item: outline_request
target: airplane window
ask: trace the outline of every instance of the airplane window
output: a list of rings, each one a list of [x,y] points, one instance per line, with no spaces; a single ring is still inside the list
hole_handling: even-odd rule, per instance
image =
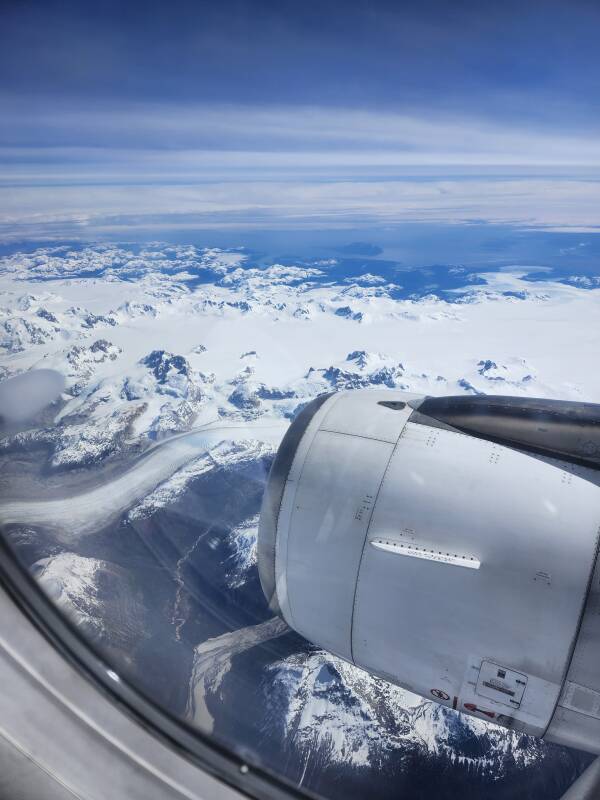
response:
[[[330,798],[360,797],[367,786],[374,797],[390,797],[392,785],[415,797],[416,783],[439,796],[512,797],[517,788],[533,797],[558,797],[589,761],[589,755],[487,723],[485,703],[465,704],[464,711],[484,709],[477,719],[452,708],[452,694],[437,686],[426,699],[391,683],[297,633],[280,615],[281,588],[267,575],[274,553],[274,529],[263,534],[262,548],[270,549],[259,568],[257,539],[264,487],[267,528],[280,516],[284,485],[304,436],[319,414],[327,414],[326,432],[342,425],[399,425],[400,414],[415,414],[417,429],[436,407],[409,399],[436,391],[455,392],[464,375],[439,377],[372,348],[354,351],[348,346],[370,328],[336,316],[337,294],[349,292],[343,280],[333,283],[316,259],[307,264],[264,265],[250,251],[157,245],[133,246],[38,247],[4,256],[0,265],[6,294],[4,380],[0,385],[2,404],[2,534],[21,564],[111,670],[173,716],[241,756],[250,765],[263,767],[297,786]],[[481,365],[479,345],[467,377],[479,392],[498,385],[487,373],[511,372],[508,392],[530,392],[522,364]],[[436,315],[425,322],[404,321],[400,325],[454,325],[456,301],[397,299],[390,303]],[[373,392],[372,423],[357,408],[336,421],[328,407],[340,392],[360,396]],[[368,290],[356,305],[382,316],[371,325],[374,342],[389,313]],[[342,479],[364,454],[356,443],[331,463]],[[325,574],[318,558],[310,568],[324,583],[314,585],[314,603],[326,617]],[[357,519],[369,514],[376,491],[361,499]],[[337,333],[328,345],[319,332],[319,324]],[[462,298],[489,290],[466,284]],[[418,545],[407,525],[402,546]],[[389,268],[372,258],[368,272]],[[506,298],[491,308],[518,308]],[[458,563],[472,553],[449,554]],[[296,311],[308,307],[308,321]]]
[[[248,774],[285,793],[337,800],[558,800],[600,752],[600,560],[600,374],[596,367],[600,342],[600,156],[597,107],[599,7],[579,0],[547,4],[420,3],[232,0],[164,3],[27,0],[3,5],[0,27],[0,564],[0,587],[43,629],[57,651],[96,680],[90,684],[160,734],[171,751],[207,748],[219,777],[233,784],[218,758],[230,759],[246,792],[263,799]]]

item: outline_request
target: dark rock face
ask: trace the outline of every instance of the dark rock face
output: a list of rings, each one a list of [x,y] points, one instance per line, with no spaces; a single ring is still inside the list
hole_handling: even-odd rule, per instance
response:
[[[394,388],[398,386],[398,379],[402,377],[403,373],[402,365],[400,363],[397,367],[383,367],[371,373],[362,375],[355,372],[345,371],[337,367],[330,367],[322,372],[324,378],[334,387],[338,389],[344,389],[365,388],[369,386],[386,386],[389,388]]]
[[[337,316],[356,321],[361,321],[363,317],[362,312],[355,312],[348,306],[336,308],[335,315]]]
[[[478,372],[482,375],[492,369],[497,369],[497,364],[493,361],[489,359],[480,360],[477,365],[479,367]]]
[[[465,378],[462,378],[457,381],[457,385],[461,388],[468,392],[470,392],[476,395],[480,395],[484,392],[479,391],[472,383]]]
[[[139,400],[142,396],[137,385],[128,378],[126,378],[123,385],[120,395],[122,399],[129,401]]]
[[[367,352],[364,350],[349,352],[346,358],[346,361],[354,361],[361,368],[366,367],[368,358]]]
[[[290,399],[297,396],[295,391],[290,389],[291,390],[280,389],[276,387],[268,387],[262,383],[257,389],[256,392],[257,397],[264,400],[279,400]]]
[[[50,322],[54,323],[58,323],[57,317],[51,312],[44,308],[40,308],[36,313],[37,316]]]
[[[23,352],[30,346],[43,344],[55,338],[56,333],[56,329],[36,324],[27,319],[14,316],[16,317],[9,317],[0,323],[0,349],[12,354]]]
[[[154,350],[140,362],[148,367],[153,373],[159,383],[164,384],[168,377],[170,371],[190,377],[191,369],[188,361],[183,356],[177,355],[161,350]]]
[[[99,339],[94,342],[90,347],[90,351],[94,353],[100,352],[104,353],[108,353],[110,346],[111,348],[111,343],[104,339]]]
[[[101,325],[108,325],[114,327],[117,323],[116,319],[113,317],[105,315],[96,315],[90,312],[88,312],[83,316],[81,324],[83,328],[92,328]]]
[[[228,396],[228,401],[238,408],[244,411],[257,411],[260,407],[260,401],[259,396],[246,385],[242,383]]]
[[[240,300],[242,301],[227,302],[226,305],[232,308],[238,309],[244,313],[248,313],[252,310],[252,306],[246,300]]]

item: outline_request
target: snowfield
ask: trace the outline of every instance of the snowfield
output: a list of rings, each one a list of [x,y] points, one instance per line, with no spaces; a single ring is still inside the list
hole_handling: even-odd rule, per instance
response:
[[[54,248],[0,259],[0,364],[9,374],[42,365],[61,369],[69,378],[71,399],[61,416],[90,408],[98,415],[124,400],[149,404],[135,428],[148,431],[163,404],[210,402],[234,416],[241,411],[230,396],[239,385],[258,395],[261,413],[273,412],[259,390],[293,391],[311,369],[325,370],[344,361],[349,353],[360,350],[395,364],[402,363],[406,372],[403,382],[413,390],[441,394],[465,390],[461,381],[469,382],[475,390],[539,394],[592,400],[600,395],[600,378],[588,367],[599,343],[600,331],[590,323],[598,313],[599,292],[587,282],[527,281],[526,274],[540,268],[516,268],[509,272],[480,274],[481,284],[469,278],[463,288],[447,290],[443,299],[434,294],[399,300],[390,284],[374,285],[370,272],[347,283],[328,281],[325,269],[273,266],[260,269],[242,266],[248,258],[242,253],[164,247],[135,255],[120,248],[104,246],[79,252],[57,254]],[[151,354],[155,360],[178,358],[159,378]],[[494,375],[481,371],[481,362],[496,363]]]
[[[254,267],[245,252],[154,244],[135,252],[122,246],[100,245],[79,250],[57,247],[0,258],[0,374],[6,376],[41,367],[56,369],[66,377],[66,388],[53,420],[38,429],[6,435],[0,443],[0,454],[37,441],[49,448],[48,470],[67,471],[101,465],[130,452],[141,453],[164,439],[214,423],[276,426],[280,432],[269,442],[276,445],[290,419],[308,401],[323,391],[377,386],[427,394],[486,393],[543,396],[592,401],[600,399],[600,372],[591,368],[600,345],[600,327],[592,324],[600,309],[600,290],[575,280],[530,282],[526,277],[533,268],[466,276],[464,288],[407,298],[397,297],[398,284],[379,281],[372,271],[337,283],[327,276],[328,265]],[[166,444],[160,454],[147,453],[143,462],[118,480],[82,496],[68,498],[73,528],[83,532],[93,523],[94,509],[102,509],[97,523],[109,521],[153,492],[155,499],[166,496],[192,472],[174,473],[221,441],[215,430],[207,441],[196,435]],[[65,519],[65,504],[30,503],[26,521]],[[2,520],[13,523],[25,513],[22,505],[4,504]],[[221,438],[256,438],[249,428]],[[171,486],[160,486],[174,475]]]

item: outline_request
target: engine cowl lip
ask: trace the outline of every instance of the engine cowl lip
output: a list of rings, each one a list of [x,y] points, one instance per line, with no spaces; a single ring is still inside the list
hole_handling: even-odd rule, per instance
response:
[[[334,392],[322,394],[307,404],[291,423],[280,445],[270,470],[262,502],[259,523],[257,549],[257,557],[259,576],[261,587],[271,610],[278,615],[282,615],[277,595],[275,564],[278,519],[286,483],[299,445],[312,419],[327,400],[333,396]]]

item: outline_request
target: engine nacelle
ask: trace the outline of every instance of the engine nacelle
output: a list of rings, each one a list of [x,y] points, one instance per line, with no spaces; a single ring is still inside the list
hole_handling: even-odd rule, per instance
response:
[[[593,752],[600,752],[600,569],[596,565],[600,518],[600,405],[521,398],[473,396],[425,398],[392,390],[360,390],[321,396],[309,404],[291,424],[273,463],[261,511],[258,548],[261,584],[272,609],[306,639],[371,673],[445,705],[501,725]]]

